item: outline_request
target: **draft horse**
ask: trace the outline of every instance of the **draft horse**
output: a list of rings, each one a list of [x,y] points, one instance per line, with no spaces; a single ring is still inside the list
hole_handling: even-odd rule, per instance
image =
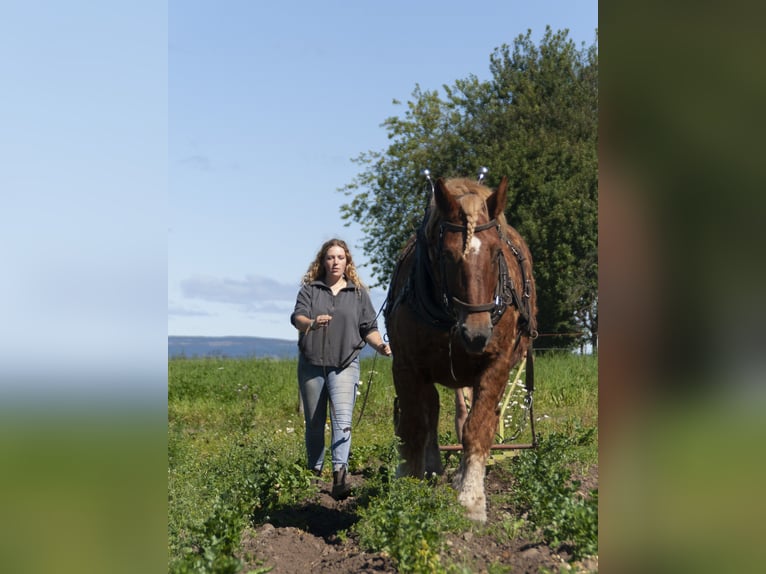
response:
[[[436,181],[428,208],[421,224],[401,252],[389,286],[384,315],[393,356],[392,371],[397,396],[394,417],[395,431],[400,440],[400,464],[396,475],[421,477],[444,473],[438,443],[439,397],[435,382],[450,388],[471,387],[473,395],[472,406],[463,427],[461,462],[453,480],[460,501],[471,519],[486,522],[485,467],[498,423],[499,407],[511,368],[527,356],[527,387],[533,374],[532,341],[536,334],[536,297],[531,255],[526,243],[517,231],[507,223],[504,213],[507,193],[507,178],[503,178],[496,192],[478,182],[464,178],[440,179]]]

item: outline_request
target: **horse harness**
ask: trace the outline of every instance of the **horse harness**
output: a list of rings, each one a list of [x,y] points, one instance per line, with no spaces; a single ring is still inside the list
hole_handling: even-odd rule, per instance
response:
[[[445,232],[456,232],[467,233],[467,226],[445,221],[440,222],[438,245],[440,282],[441,289],[437,297],[434,269],[429,256],[426,229],[430,206],[426,211],[414,238],[409,241],[395,266],[383,310],[386,324],[391,313],[401,302],[406,301],[418,319],[439,330],[452,332],[458,325],[458,308],[467,313],[490,312],[493,327],[498,323],[510,305],[515,306],[519,313],[519,327],[515,346],[525,334],[532,339],[537,338],[536,322],[531,309],[531,280],[524,266],[526,258],[519,247],[513,244],[503,231],[501,223],[495,218],[474,228],[474,234],[494,228],[514,256],[519,267],[523,288],[520,294],[510,275],[503,248],[499,250],[497,258],[498,276],[493,300],[487,303],[470,304],[450,295],[446,280],[446,264],[442,252]],[[529,445],[500,445],[506,448],[533,448],[537,446],[533,410],[534,374],[534,357],[531,346],[525,354],[526,370],[524,408],[528,411],[532,440]],[[403,263],[414,251],[414,259],[407,280],[398,294],[394,295]],[[396,396],[394,403],[394,426],[398,428],[399,400]],[[451,336],[449,359],[452,378],[457,381],[452,365]],[[424,170],[425,174],[431,184],[432,194],[433,187],[428,170]],[[480,183],[486,169],[479,176]],[[521,427],[514,436],[521,432]]]
[[[384,314],[387,318],[390,313],[401,301],[406,300],[419,319],[440,330],[451,330],[457,325],[459,308],[466,313],[490,312],[493,326],[499,322],[509,305],[515,306],[520,314],[520,333],[536,338],[537,334],[530,308],[530,280],[523,263],[526,259],[519,248],[514,245],[502,231],[501,224],[495,219],[474,228],[474,234],[494,228],[503,242],[508,246],[515,257],[521,273],[523,290],[520,294],[509,273],[503,250],[499,250],[497,256],[498,276],[493,300],[487,303],[471,304],[450,295],[446,280],[446,263],[442,254],[445,232],[467,232],[467,226],[445,221],[440,222],[437,251],[440,255],[438,265],[441,276],[441,292],[435,297],[436,281],[428,252],[428,244],[425,233],[426,216],[417,231],[415,241],[410,243],[406,252],[402,254],[395,269]],[[414,248],[415,259],[406,284],[393,302],[392,294],[402,263]]]

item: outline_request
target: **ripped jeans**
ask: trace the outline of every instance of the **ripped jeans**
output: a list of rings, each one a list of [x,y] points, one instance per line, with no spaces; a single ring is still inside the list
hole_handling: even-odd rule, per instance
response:
[[[355,359],[349,366],[341,370],[330,367],[315,366],[309,363],[300,354],[298,364],[298,377],[301,399],[303,404],[305,420],[305,438],[307,453],[307,465],[309,469],[322,470],[325,452],[325,426],[328,404],[330,408],[331,436],[331,451],[333,470],[347,466],[350,452],[352,419],[360,373],[359,358]]]

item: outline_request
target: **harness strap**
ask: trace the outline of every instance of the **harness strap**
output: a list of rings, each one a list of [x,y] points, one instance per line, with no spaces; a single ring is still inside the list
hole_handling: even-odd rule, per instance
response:
[[[446,221],[441,222],[441,227],[442,227],[451,231],[464,231],[467,227],[464,225]],[[500,227],[496,219],[489,220],[489,222],[475,226],[474,232],[478,232],[494,227]]]
[[[520,269],[524,286],[524,290],[520,298],[512,280],[510,281],[511,287],[510,294],[514,304],[519,311],[525,333],[533,339],[538,338],[538,333],[536,327],[536,323],[532,315],[530,305],[530,280],[527,276],[524,263],[526,259],[519,249],[511,243],[507,237],[502,237],[516,258]]]
[[[480,232],[494,227],[516,258],[522,278],[523,292],[519,293],[510,275],[505,257],[502,251],[498,251],[498,280],[493,301],[481,304],[469,304],[454,296],[449,295],[446,282],[442,281],[441,301],[432,295],[436,290],[436,279],[433,275],[432,266],[427,247],[428,243],[425,234],[425,226],[426,218],[424,217],[414,239],[409,242],[399,259],[395,267],[385,305],[384,314],[386,318],[396,306],[404,300],[408,302],[418,318],[433,327],[443,330],[450,330],[456,323],[455,308],[460,308],[468,313],[483,312],[491,312],[491,320],[493,325],[497,324],[510,304],[519,311],[521,327],[519,335],[526,334],[536,339],[537,333],[530,307],[530,280],[527,275],[524,263],[526,259],[521,252],[505,235],[496,219],[475,227],[473,232]],[[394,298],[394,292],[402,264],[414,252],[415,257],[407,281]],[[440,223],[439,248],[442,244],[444,231],[465,231],[466,226],[446,221]],[[443,258],[439,258],[442,276],[446,275]]]
[[[475,312],[485,312],[494,310],[497,305],[499,301],[496,299],[491,302],[483,304],[470,304],[465,302],[458,298],[453,296],[452,299],[452,303],[456,306],[464,309],[470,313]]]

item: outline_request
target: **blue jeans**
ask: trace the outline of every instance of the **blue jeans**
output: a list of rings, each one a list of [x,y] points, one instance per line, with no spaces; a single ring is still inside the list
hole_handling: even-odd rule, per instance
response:
[[[360,371],[358,357],[347,367],[341,370],[330,367],[315,366],[307,362],[301,354],[298,363],[298,377],[300,393],[304,408],[305,424],[305,437],[308,469],[322,470],[325,452],[325,425],[329,400],[332,433],[331,440],[331,450],[333,470],[347,466],[351,443],[351,427]]]

